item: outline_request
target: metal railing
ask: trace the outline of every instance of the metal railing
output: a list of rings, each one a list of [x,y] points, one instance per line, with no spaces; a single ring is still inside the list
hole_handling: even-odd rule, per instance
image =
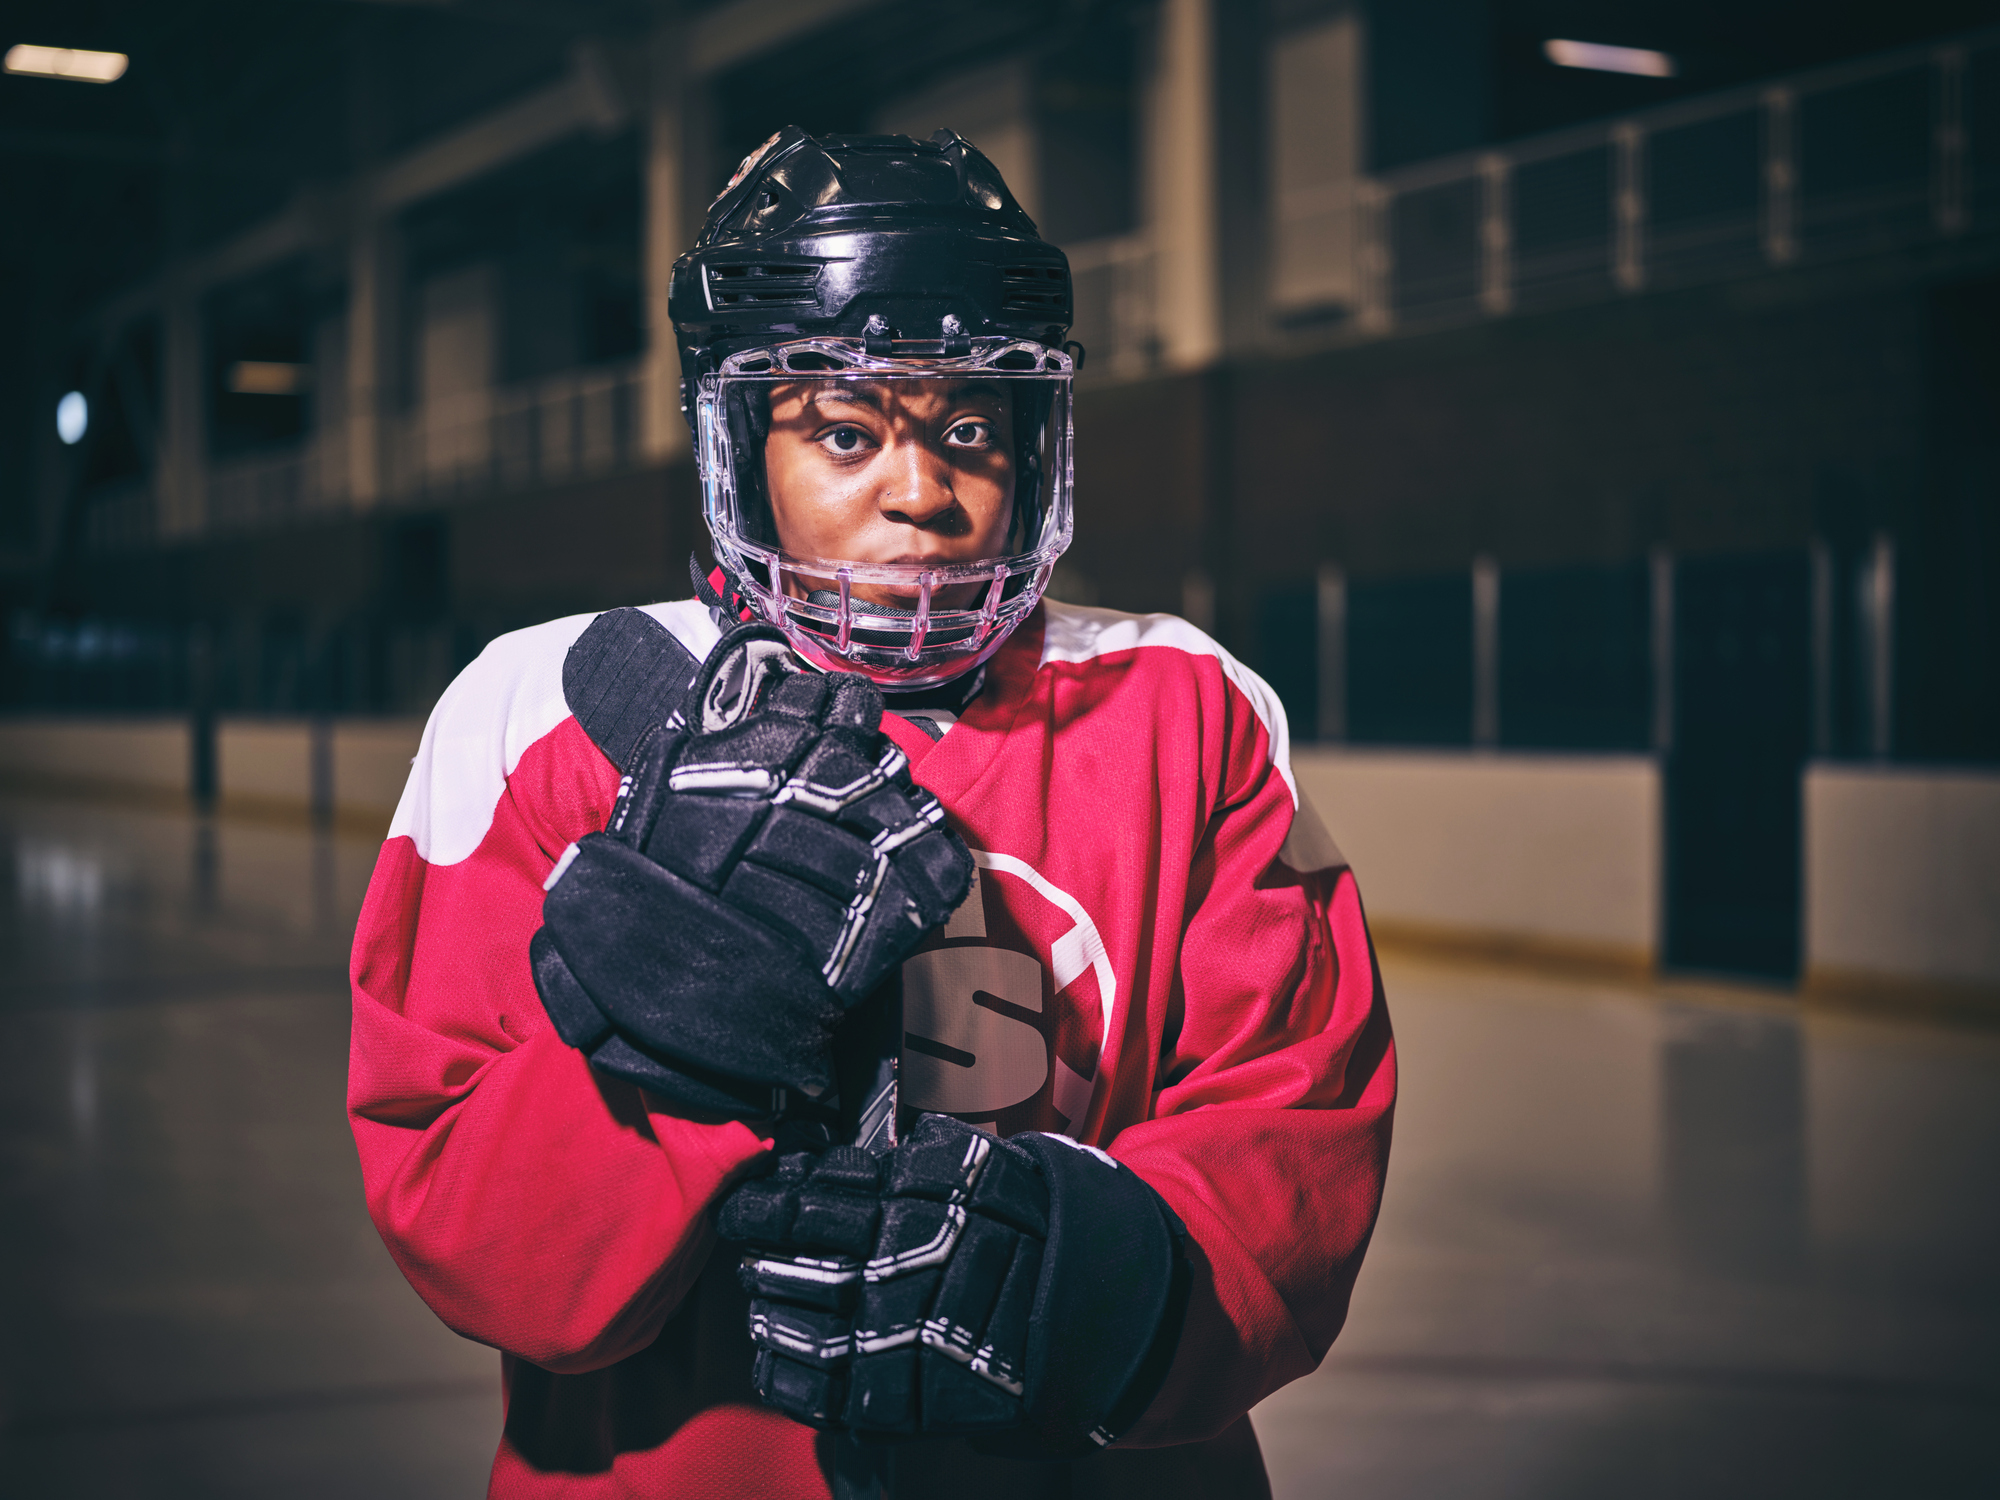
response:
[[[1285,309],[1291,326],[1326,328],[1335,341],[1367,339],[1959,239],[2000,230],[2000,27],[1948,41],[1662,106],[1492,149],[1447,157],[1289,197],[1274,205],[1276,232],[1289,243],[1315,242],[1344,260],[1326,284],[1353,289],[1338,305]],[[390,503],[440,503],[617,473],[642,464],[643,365],[631,362],[473,394],[383,424],[383,498]],[[1089,351],[1088,378],[1138,379],[1160,367],[1156,241],[1144,230],[1068,246],[1076,297],[1075,333]],[[258,528],[350,505],[349,434],[335,428],[292,450],[219,462],[210,468],[206,526]],[[89,497],[85,533],[92,547],[148,546],[157,536],[155,497],[126,485]]]
[[[421,409],[384,425],[384,504],[447,503],[624,472],[644,462],[641,433],[644,367],[634,363],[574,371],[530,383],[475,394],[449,408]],[[293,447],[215,461],[207,470],[205,529],[222,531],[264,528],[347,510],[354,504],[350,476],[350,433],[336,425]],[[159,538],[158,502],[152,485],[141,480],[103,487],[86,498],[85,536],[93,551],[152,546]]]
[[[225,530],[281,524],[345,508],[349,498],[347,433],[342,428],[320,433],[300,447],[233,458],[212,464],[208,476],[206,524],[212,529]]]
[[[389,454],[389,496],[398,502],[449,500],[604,476],[637,466],[642,460],[643,364],[632,364],[568,372],[532,383],[472,394],[450,409],[416,412],[396,430]]]
[[[1426,162],[1360,182],[1352,336],[1371,337],[1922,245],[2000,229],[2000,31],[1988,30],[1941,45],[1890,54],[1656,108],[1510,145]]]

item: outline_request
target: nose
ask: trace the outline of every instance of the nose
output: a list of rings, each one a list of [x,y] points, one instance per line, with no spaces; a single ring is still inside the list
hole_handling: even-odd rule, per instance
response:
[[[882,456],[883,485],[878,494],[878,504],[885,519],[921,528],[934,527],[959,508],[950,465],[926,443],[906,439],[889,444]]]

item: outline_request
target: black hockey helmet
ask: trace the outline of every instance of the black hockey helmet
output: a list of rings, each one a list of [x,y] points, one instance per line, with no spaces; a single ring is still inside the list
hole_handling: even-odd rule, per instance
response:
[[[710,209],[695,247],[675,263],[668,304],[682,360],[684,414],[693,422],[693,384],[731,354],[783,340],[824,336],[864,339],[881,355],[960,353],[974,338],[1001,337],[1061,348],[1074,315],[1070,271],[1063,251],[1043,240],[991,161],[957,133],[942,129],[926,142],[907,136],[814,136],[788,125],[747,157]]]
[[[1071,282],[1066,256],[1042,239],[988,158],[951,130],[922,143],[908,136],[815,136],[787,126],[746,159],[712,207],[696,246],[675,265],[669,307],[680,345],[684,410],[693,429],[704,513],[718,562],[753,611],[783,629],[802,658],[826,668],[864,672],[887,689],[914,691],[976,669],[1034,609],[1071,534],[1073,479],[1071,455]],[[1000,554],[933,563],[811,556],[787,549],[775,517],[765,468],[773,394],[802,380],[893,389],[908,381],[986,389],[1008,403],[1013,492],[1008,534]]]

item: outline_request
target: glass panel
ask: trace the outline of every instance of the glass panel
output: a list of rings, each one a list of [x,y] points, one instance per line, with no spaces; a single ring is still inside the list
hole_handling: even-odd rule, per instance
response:
[[[1620,566],[1508,571],[1503,574],[1500,595],[1500,720],[1502,744],[1522,748],[1597,750],[1644,750],[1650,742],[1651,677],[1649,579],[1643,563]]]
[[[1349,732],[1353,741],[1421,745],[1466,745],[1471,740],[1472,646],[1471,588],[1469,574],[1461,572],[1438,577],[1352,582],[1349,586]]]

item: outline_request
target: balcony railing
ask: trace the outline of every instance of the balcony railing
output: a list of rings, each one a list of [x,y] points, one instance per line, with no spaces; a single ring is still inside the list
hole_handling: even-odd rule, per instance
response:
[[[243,456],[214,463],[209,471],[207,525],[214,529],[235,529],[282,524],[345,508],[349,499],[347,434],[343,428],[321,433],[299,448]]]
[[[1922,248],[2000,230],[2000,27],[1948,41],[1676,103],[1519,142],[1292,193],[1273,205],[1274,251],[1311,305],[1282,307],[1282,322],[1340,341],[1369,339],[1877,253]],[[384,504],[439,503],[613,474],[642,464],[643,366],[636,363],[567,373],[527,385],[466,394],[384,422],[380,452]],[[1090,351],[1086,378],[1138,379],[1160,366],[1156,241],[1144,230],[1068,246],[1076,296],[1075,334]],[[349,433],[334,428],[295,449],[212,464],[203,525],[258,528],[350,506]],[[84,534],[95,548],[149,545],[157,535],[155,496],[127,485],[91,496]]]
[[[1986,31],[1944,45],[1892,54],[1665,106],[1495,149],[1425,162],[1355,184],[1359,215],[1350,337],[1371,337],[1918,246],[2000,229],[2000,31]],[[1288,216],[1322,212],[1323,204],[1278,205],[1280,233]]]
[[[415,413],[396,429],[390,451],[390,496],[400,502],[449,500],[599,477],[638,466],[642,453],[643,366],[636,364],[569,372],[531,384],[472,394],[449,406]]]
[[[634,364],[567,372],[541,381],[475,394],[459,402],[421,409],[384,426],[384,505],[447,503],[624,472],[641,465],[642,366]],[[341,426],[323,430],[296,447],[220,460],[208,467],[204,526],[211,530],[258,529],[349,510],[354,504],[350,475],[351,433]],[[151,485],[140,480],[102,488],[88,497],[85,534],[93,550],[115,550],[152,545],[159,535],[157,499]]]

